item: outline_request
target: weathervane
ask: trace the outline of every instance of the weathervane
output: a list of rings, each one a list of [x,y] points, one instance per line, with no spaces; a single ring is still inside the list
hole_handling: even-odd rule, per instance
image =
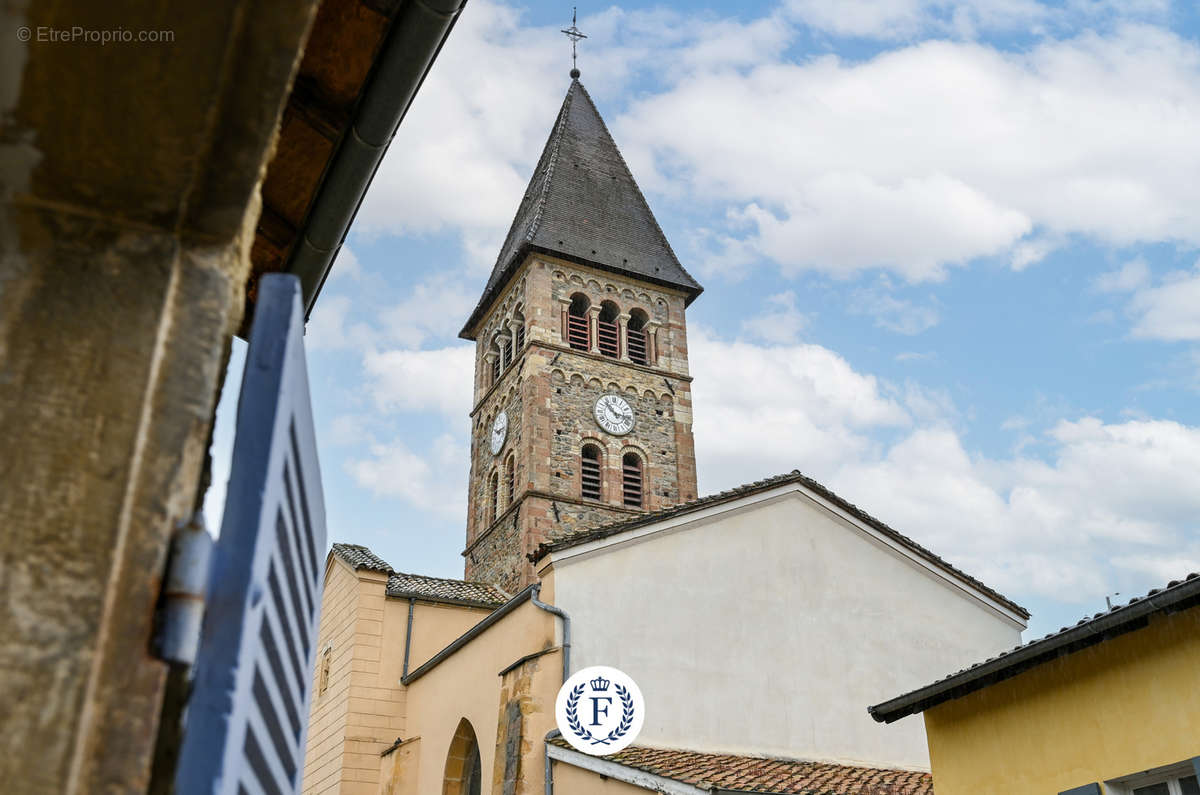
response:
[[[572,27],[560,31],[569,37],[572,43],[572,63],[573,67],[569,75],[574,79],[578,79],[581,74],[577,67],[576,61],[577,55],[577,44],[580,39],[588,38],[576,27],[576,15],[577,9],[573,6]]]

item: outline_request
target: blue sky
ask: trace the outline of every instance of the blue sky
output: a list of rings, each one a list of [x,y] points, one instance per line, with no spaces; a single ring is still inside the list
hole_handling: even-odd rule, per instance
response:
[[[681,259],[707,289],[688,312],[699,476],[703,494],[797,467],[1032,610],[1031,638],[1134,595],[1200,568],[1200,92],[1200,20],[1192,3],[1001,0],[788,0],[777,2],[628,3],[580,9],[582,77]],[[472,349],[455,336],[479,294],[568,85],[570,5],[472,0],[393,143],[313,315],[306,337],[331,539],[366,543],[400,570],[462,576]],[[227,389],[218,420],[216,477],[226,478],[233,389]],[[209,494],[210,515],[224,491]]]

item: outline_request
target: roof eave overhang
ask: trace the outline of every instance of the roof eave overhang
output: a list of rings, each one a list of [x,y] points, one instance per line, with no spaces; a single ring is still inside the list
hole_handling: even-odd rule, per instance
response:
[[[441,604],[473,608],[479,608],[494,610],[500,607],[505,603],[491,603],[478,600],[460,599],[449,597],[440,597],[413,591],[387,591],[385,597],[391,598],[436,604]]]
[[[462,11],[467,0],[409,0],[401,10],[390,31],[358,103],[348,132],[343,135],[315,194],[284,269],[300,277],[306,320],[311,312],[388,146]]]
[[[1040,665],[1146,626],[1151,615],[1158,613],[1172,613],[1200,606],[1200,577],[1194,577],[1164,591],[1149,596],[1045,639],[1031,644],[930,685],[868,708],[868,712],[877,722],[890,723],[1013,677]]]
[[[595,269],[654,284],[684,293],[686,308],[703,292],[703,287],[698,284],[694,287],[683,285],[670,281],[636,273],[598,261],[525,242],[521,245],[503,268],[501,277],[493,289],[485,293],[458,335],[461,339],[473,341],[477,338],[477,327],[527,257],[532,254],[540,254],[557,258]]]

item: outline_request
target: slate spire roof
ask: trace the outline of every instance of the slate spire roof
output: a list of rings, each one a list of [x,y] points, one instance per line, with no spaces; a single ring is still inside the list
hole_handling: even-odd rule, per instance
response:
[[[471,340],[477,322],[528,252],[536,251],[683,290],[689,304],[703,289],[682,266],[670,246],[586,89],[576,78],[571,83],[545,147],[525,193],[483,293],[460,335]]]

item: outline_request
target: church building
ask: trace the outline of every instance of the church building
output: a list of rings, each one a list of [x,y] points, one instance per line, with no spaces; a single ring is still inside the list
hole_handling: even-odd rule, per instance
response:
[[[336,543],[327,559],[303,791],[399,795],[711,793],[933,793],[924,730],[916,721],[884,726],[872,720],[866,706],[1018,644],[1029,612],[863,510],[796,471],[703,498],[698,495],[685,313],[703,289],[677,259],[587,91],[576,71],[483,294],[460,334],[476,346],[464,580],[402,573],[361,545]],[[556,735],[555,695],[571,673],[594,664],[617,667],[636,679],[645,697],[645,723],[635,744],[607,757],[581,754]]]

